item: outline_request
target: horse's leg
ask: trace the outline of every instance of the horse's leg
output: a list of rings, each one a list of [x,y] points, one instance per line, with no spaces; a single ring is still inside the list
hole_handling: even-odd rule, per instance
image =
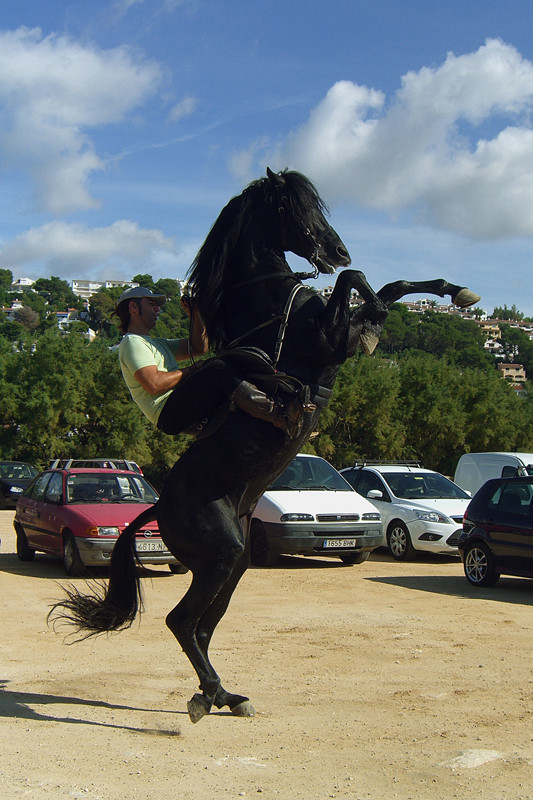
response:
[[[203,542],[201,557],[189,559],[193,577],[190,587],[178,605],[167,615],[166,623],[189,659],[198,676],[201,694],[196,694],[188,704],[190,718],[194,723],[210,711],[220,686],[220,679],[209,660],[207,649],[213,630],[226,609],[236,582],[233,576],[236,566],[241,564],[245,550],[243,533],[234,513],[229,512],[230,503],[218,501],[211,506],[211,514],[204,508],[196,523],[204,532],[211,531],[213,535]],[[203,629],[201,623],[207,613],[210,624]]]
[[[446,295],[450,296],[453,304],[461,308],[466,308],[478,302],[480,297],[467,288],[452,284],[443,279],[415,282],[404,280],[397,281],[387,284],[377,292],[378,297],[389,307],[394,302],[408,294],[419,293],[427,293],[437,295],[443,297]]]
[[[214,599],[217,593],[224,585],[226,576],[215,576],[215,570],[203,569],[193,575],[193,579],[189,588],[185,595],[175,608],[170,611],[166,618],[166,624],[178,641],[196,672],[198,677],[201,694],[196,693],[188,703],[188,711],[192,722],[196,722],[210,711],[220,685],[220,678],[211,664],[203,646],[198,642],[197,633],[197,624],[205,609]]]
[[[242,576],[248,568],[249,560],[248,547],[235,566],[230,578],[206,611],[197,626],[197,642],[207,658],[208,650],[212,635],[218,623],[225,613],[235,589]],[[235,716],[255,716],[255,711],[247,696],[227,692],[220,683],[213,703],[218,709],[227,705]]]
[[[379,333],[389,310],[385,302],[371,287],[360,270],[344,270],[339,276],[332,293],[320,318],[320,326],[333,350],[343,349],[343,359],[354,354],[359,342],[366,353],[371,354],[379,340]],[[350,300],[352,289],[356,290],[366,303],[354,311],[350,305]]]

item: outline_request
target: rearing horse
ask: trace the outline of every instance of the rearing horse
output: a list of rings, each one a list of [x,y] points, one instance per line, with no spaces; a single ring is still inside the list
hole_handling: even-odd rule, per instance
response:
[[[158,502],[129,525],[117,541],[112,558],[109,581],[103,596],[67,591],[67,598],[53,605],[51,615],[68,620],[87,636],[130,626],[141,605],[141,590],[134,552],[135,533],[149,520],[157,519],[163,541],[176,558],[192,571],[192,582],[181,600],[168,614],[166,622],[198,674],[200,691],[188,703],[189,718],[195,723],[214,707],[228,706],[235,715],[250,716],[255,713],[248,698],[225,690],[208,656],[211,637],[249,563],[249,519],[259,497],[295,456],[315,427],[320,410],[331,393],[339,366],[355,353],[360,342],[367,353],[374,349],[390,305],[406,294],[424,292],[451,297],[454,303],[464,308],[480,299],[467,289],[441,279],[425,282],[395,281],[374,293],[361,271],[343,270],[328,301],[300,281],[311,276],[292,272],[284,256],[288,250],[308,260],[316,272],[331,273],[350,264],[350,256],[336,232],[325,220],[326,209],[311,181],[293,170],[275,174],[267,169],[267,177],[253,182],[222,210],[190,269],[191,294],[203,317],[212,348],[223,357],[240,359],[244,369],[250,348],[258,348],[270,357],[270,367],[259,371],[272,388],[279,379],[281,390],[290,392],[291,383],[308,387],[307,395],[315,410],[304,412],[302,429],[291,441],[282,430],[239,411],[230,412],[213,435],[195,440],[170,471]],[[365,302],[355,309],[350,306],[350,294],[355,287]],[[253,379],[262,379],[252,365]]]

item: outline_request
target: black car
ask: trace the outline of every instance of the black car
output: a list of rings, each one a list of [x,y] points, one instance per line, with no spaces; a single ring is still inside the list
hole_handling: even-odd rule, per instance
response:
[[[18,500],[24,490],[38,473],[38,470],[32,465],[24,462],[14,461],[0,461],[0,509],[4,509],[15,508]]]
[[[458,546],[463,563],[466,578],[472,585],[484,587],[494,585],[502,574],[533,578],[533,476],[512,478],[498,478],[487,481],[478,491],[468,506],[464,516],[463,529],[458,541]]]

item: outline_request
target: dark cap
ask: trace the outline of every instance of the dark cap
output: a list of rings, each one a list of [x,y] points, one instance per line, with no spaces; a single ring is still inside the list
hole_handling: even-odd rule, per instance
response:
[[[167,298],[164,294],[154,294],[150,289],[140,286],[126,289],[120,296],[116,304],[119,305],[124,301],[134,300],[144,298],[151,298],[160,306],[164,304]]]

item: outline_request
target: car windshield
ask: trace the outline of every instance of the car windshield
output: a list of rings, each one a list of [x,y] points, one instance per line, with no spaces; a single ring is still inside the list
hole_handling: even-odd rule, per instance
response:
[[[326,461],[320,458],[300,458],[296,457],[293,461],[270,486],[268,490],[322,490],[345,491],[354,491],[344,478]]]
[[[146,480],[136,473],[128,474],[75,473],[69,475],[67,479],[67,503],[76,504],[106,502],[117,503],[144,503],[153,504],[159,499],[155,491]]]
[[[469,495],[457,485],[439,473],[415,473],[407,472],[383,472],[382,474],[394,495],[400,498],[417,500],[430,499],[470,499]]]
[[[37,469],[28,464],[20,463],[21,464],[13,463],[2,463],[0,466],[0,477],[17,480],[34,478],[38,473]]]

